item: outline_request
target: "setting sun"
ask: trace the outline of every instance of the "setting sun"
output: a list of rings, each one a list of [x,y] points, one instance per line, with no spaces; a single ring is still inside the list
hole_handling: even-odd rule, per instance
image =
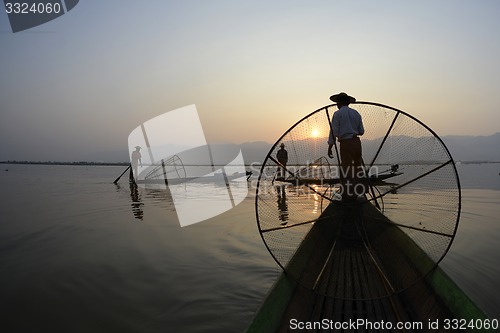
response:
[[[315,129],[313,129],[311,133],[311,137],[319,137],[319,130]]]

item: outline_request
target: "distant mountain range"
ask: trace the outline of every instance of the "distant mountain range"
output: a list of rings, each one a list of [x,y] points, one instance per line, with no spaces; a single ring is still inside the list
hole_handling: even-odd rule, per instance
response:
[[[489,136],[454,136],[456,135],[445,136],[442,138],[445,144],[456,161],[489,161],[500,162],[500,132]]]
[[[500,162],[500,132],[489,136],[456,136],[458,135],[443,136],[442,139],[452,155],[455,161],[470,162]],[[237,155],[240,148],[246,164],[257,163],[262,163],[273,144],[261,141],[255,142],[247,142],[239,145],[230,143],[220,144],[212,144],[213,158],[214,165],[224,165]],[[96,152],[88,155],[82,160],[98,162],[126,162],[128,159],[128,151],[114,151],[112,152]],[[193,162],[194,160],[187,153],[185,157],[180,159]],[[326,152],[326,141],[325,143],[325,154]]]

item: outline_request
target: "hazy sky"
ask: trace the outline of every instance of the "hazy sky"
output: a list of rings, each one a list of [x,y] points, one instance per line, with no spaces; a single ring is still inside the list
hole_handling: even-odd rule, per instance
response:
[[[0,159],[57,160],[83,159],[90,152],[127,149],[127,137],[134,128],[150,118],[187,105],[196,104],[207,140],[213,142],[276,141],[281,134],[303,116],[327,104],[331,94],[346,91],[360,100],[387,104],[414,115],[441,135],[489,135],[500,131],[500,0],[401,1],[248,1],[82,0],[73,10],[57,19],[24,32],[12,33],[5,12],[0,13]]]

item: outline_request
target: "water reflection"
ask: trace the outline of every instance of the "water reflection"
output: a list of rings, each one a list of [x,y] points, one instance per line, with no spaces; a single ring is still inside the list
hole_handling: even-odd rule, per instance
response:
[[[173,200],[169,190],[142,188],[130,181],[129,186],[130,204],[134,218],[143,221],[145,217],[145,206],[151,206],[160,207],[169,212],[175,211]],[[118,183],[114,185],[119,192],[123,191],[127,189]]]
[[[144,215],[144,213],[142,209],[143,204],[141,200],[141,196],[138,190],[138,189],[137,185],[133,182],[129,182],[130,190],[130,195],[132,203],[131,204],[132,208],[132,212],[135,218],[141,220],[142,222]]]
[[[282,221],[281,224],[283,226],[287,224],[288,217],[289,215],[287,201],[285,187],[286,189],[286,185],[278,185],[280,186],[275,186],[275,187],[277,194],[277,201],[279,213],[279,220]]]

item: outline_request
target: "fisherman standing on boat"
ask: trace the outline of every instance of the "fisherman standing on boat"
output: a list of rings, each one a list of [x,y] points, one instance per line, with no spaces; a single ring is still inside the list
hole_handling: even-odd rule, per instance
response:
[[[288,153],[286,149],[283,147],[285,147],[284,143],[281,143],[280,148],[277,153],[276,156],[278,161],[281,165],[280,170],[281,171],[279,177],[281,178],[285,178],[286,174],[284,173],[287,171],[285,171],[288,160]]]
[[[351,199],[365,194],[364,185],[361,192],[356,185],[360,183],[356,179],[363,176],[358,173],[362,172],[362,149],[359,137],[364,134],[364,128],[361,115],[356,110],[349,107],[349,103],[353,103],[357,100],[343,92],[332,96],[329,99],[337,104],[338,109],[334,114],[332,118],[329,138],[328,143],[328,156],[333,159],[332,148],[336,140],[339,140],[340,150],[340,154],[341,176],[344,180],[342,186],[342,198]]]
[[[138,164],[139,166],[139,163],[142,168],[142,163],[140,150],[141,148],[140,146],[136,146],[135,148],[136,150],[132,152],[131,157],[131,163],[134,173],[135,178],[137,181],[138,177]]]

